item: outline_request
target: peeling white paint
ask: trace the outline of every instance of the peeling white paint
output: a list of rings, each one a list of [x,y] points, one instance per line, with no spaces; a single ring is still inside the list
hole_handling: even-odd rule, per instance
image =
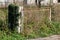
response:
[[[18,33],[22,32],[23,28],[23,16],[24,18],[23,13],[23,6],[20,6],[19,9],[19,13],[21,13],[21,15],[19,15],[18,24],[20,25],[17,26],[18,30]],[[21,17],[20,18],[20,16],[21,16]]]

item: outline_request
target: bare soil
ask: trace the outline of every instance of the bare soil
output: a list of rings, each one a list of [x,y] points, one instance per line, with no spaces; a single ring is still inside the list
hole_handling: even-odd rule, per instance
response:
[[[53,36],[42,38],[30,39],[27,40],[60,40],[60,35],[53,35]]]

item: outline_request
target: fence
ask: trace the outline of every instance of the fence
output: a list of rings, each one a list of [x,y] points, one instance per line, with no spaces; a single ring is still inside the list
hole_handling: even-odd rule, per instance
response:
[[[44,25],[46,22],[50,21],[51,18],[51,21],[54,21],[54,22],[60,22],[60,4],[54,5],[52,7],[51,11],[50,8],[47,7],[44,8],[43,6],[42,8],[31,7],[29,8],[29,6],[28,7],[24,7],[24,30],[25,32],[24,32],[27,35],[27,34],[30,34],[31,32],[34,32],[34,30],[36,31],[37,30],[40,28],[40,26],[44,25],[43,27],[45,27],[46,25]],[[33,31],[32,31],[33,30]],[[36,32],[37,33],[37,32]]]
[[[32,21],[36,19],[37,20],[41,21],[45,20],[46,17],[49,21],[50,9],[51,8],[28,8],[24,10],[24,14],[26,18],[26,20],[33,19]],[[26,21],[26,23],[27,23],[27,22]]]
[[[43,25],[44,23],[49,21],[49,16],[50,18],[49,13],[50,15],[50,9],[48,8],[40,8],[36,9],[38,8],[34,8],[30,9],[32,8],[26,8],[28,9],[24,9],[24,33],[27,34],[31,33],[33,29],[34,30],[39,30],[37,29],[41,26],[39,25]]]

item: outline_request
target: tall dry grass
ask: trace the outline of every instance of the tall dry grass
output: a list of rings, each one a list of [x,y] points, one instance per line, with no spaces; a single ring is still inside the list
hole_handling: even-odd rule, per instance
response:
[[[49,8],[33,8],[29,7],[31,8],[24,8],[24,30],[23,34],[26,36],[30,35],[31,34],[34,36],[39,33],[40,32],[36,32],[39,31],[40,26],[42,26],[46,23],[44,22],[48,22],[49,20],[49,15],[50,11]],[[37,37],[39,35],[35,36]],[[36,34],[32,34],[35,33],[36,33]]]

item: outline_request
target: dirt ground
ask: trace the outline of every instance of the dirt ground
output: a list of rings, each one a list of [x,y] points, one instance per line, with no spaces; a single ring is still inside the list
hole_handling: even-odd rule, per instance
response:
[[[30,39],[26,39],[29,40],[60,40],[60,35],[53,35],[53,36],[42,38]]]

